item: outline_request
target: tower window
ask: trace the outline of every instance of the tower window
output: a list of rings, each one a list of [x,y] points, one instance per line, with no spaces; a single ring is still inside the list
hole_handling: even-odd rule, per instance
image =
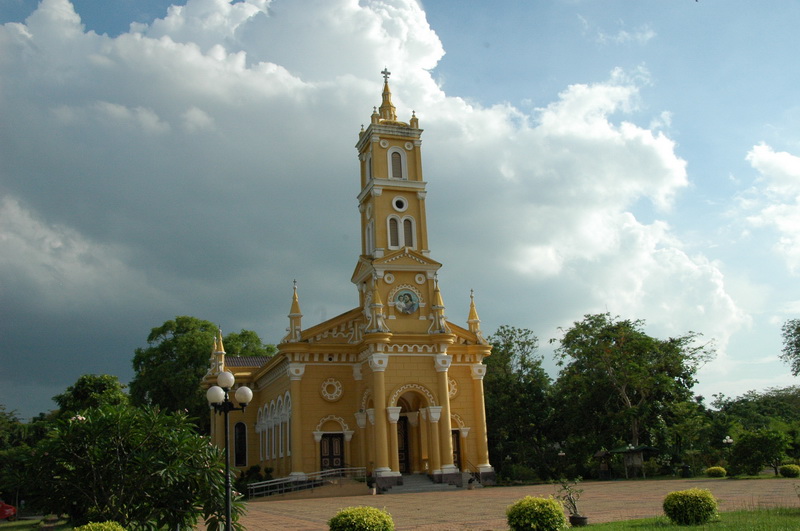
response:
[[[239,467],[243,467],[247,465],[247,451],[246,428],[244,423],[238,422],[234,428],[234,466]]]
[[[387,221],[388,225],[389,249],[398,249],[404,247],[416,248],[415,235],[415,223],[413,218],[408,216],[401,219],[396,216],[390,216]]]
[[[408,178],[406,154],[402,149],[403,148],[393,147],[389,149],[387,154],[388,158],[387,160],[389,173],[389,178],[407,180]]]
[[[398,225],[399,223],[397,217],[391,217],[389,220],[389,244],[390,248],[400,248],[399,239],[399,229]]]

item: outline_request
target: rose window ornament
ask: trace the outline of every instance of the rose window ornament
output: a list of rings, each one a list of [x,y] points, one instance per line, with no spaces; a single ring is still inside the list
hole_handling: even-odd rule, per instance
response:
[[[331,377],[322,382],[320,390],[322,397],[327,401],[334,402],[340,399],[343,394],[343,386],[341,382],[335,378]]]

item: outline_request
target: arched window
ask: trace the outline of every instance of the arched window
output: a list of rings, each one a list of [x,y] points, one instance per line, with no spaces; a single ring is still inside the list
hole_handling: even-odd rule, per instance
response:
[[[365,239],[365,249],[367,255],[372,255],[375,251],[374,228],[374,220],[370,220],[366,226]]]
[[[389,172],[389,178],[406,180],[408,179],[408,175],[406,163],[406,155],[403,149],[398,147],[389,148],[387,155],[387,159]]]
[[[292,425],[291,414],[292,404],[290,396],[287,395],[285,403],[286,405],[286,414],[287,436],[287,456],[291,456],[292,440]]]
[[[234,428],[234,466],[239,467],[243,467],[247,465],[247,451],[246,428],[245,424],[239,421]]]
[[[284,433],[283,420],[284,412],[282,399],[278,399],[277,410],[278,413],[276,419],[278,427],[277,440],[278,438],[278,457],[284,457]]]
[[[366,159],[366,171],[368,180],[372,180],[373,178],[372,165],[371,155],[368,155]]]
[[[402,218],[393,215],[389,217],[387,221],[388,227],[388,245],[390,249],[398,249],[404,247],[416,248],[415,233],[415,223],[413,218],[409,216]]]
[[[389,248],[400,248],[399,233],[399,220],[395,217],[389,217]]]
[[[404,243],[405,246],[415,248],[413,221],[409,218],[405,218],[403,221]]]

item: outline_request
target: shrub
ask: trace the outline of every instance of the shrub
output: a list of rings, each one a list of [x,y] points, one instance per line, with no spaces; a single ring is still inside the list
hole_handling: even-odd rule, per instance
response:
[[[364,506],[359,507],[351,507],[340,510],[335,516],[330,519],[328,523],[330,531],[395,531],[394,523],[390,514],[383,510],[372,507]]]
[[[792,464],[786,464],[788,465],[783,465],[779,468],[779,472],[781,476],[789,478],[795,478],[800,477],[800,466]]]
[[[538,498],[527,496],[508,506],[506,513],[508,525],[512,531],[530,530],[539,531],[558,531],[568,528],[567,521],[560,503],[552,498]]]
[[[687,490],[670,492],[665,498],[663,504],[663,508],[666,515],[673,523],[680,525],[697,525],[707,523],[716,515],[717,509],[717,502],[709,490],[693,488]]]
[[[709,477],[717,478],[724,477],[728,474],[724,467],[718,466],[713,466],[705,469],[705,474]]]
[[[118,523],[113,521],[106,521],[108,522],[96,523],[90,523],[74,528],[73,531],[125,531],[124,527]]]

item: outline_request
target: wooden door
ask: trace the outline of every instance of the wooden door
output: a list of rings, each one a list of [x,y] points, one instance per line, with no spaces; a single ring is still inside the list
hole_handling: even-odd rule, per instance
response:
[[[320,443],[321,470],[339,468],[345,467],[344,460],[344,434],[323,434]]]
[[[461,441],[460,430],[457,429],[452,431],[453,464],[458,468],[462,470],[461,461]]]
[[[397,426],[398,434],[398,446],[399,472],[403,474],[412,472],[410,462],[411,464],[411,458],[410,454],[409,441],[408,418],[402,415],[398,420]]]

